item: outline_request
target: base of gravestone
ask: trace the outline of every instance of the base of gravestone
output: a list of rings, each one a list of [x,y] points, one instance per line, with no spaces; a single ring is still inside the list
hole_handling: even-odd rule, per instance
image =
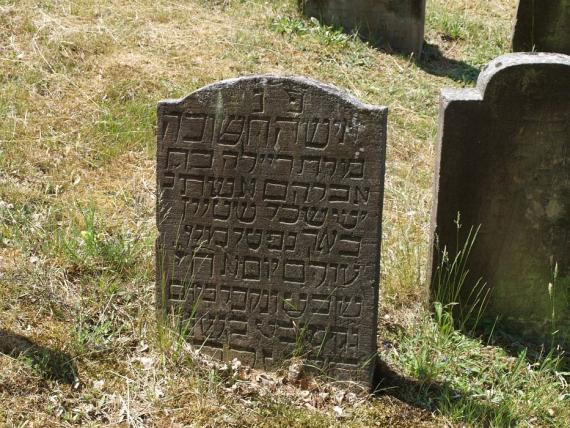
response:
[[[426,0],[299,0],[301,10],[306,16],[316,18],[324,24],[342,28],[348,32],[355,31],[363,38],[375,46],[399,52],[419,58],[421,54],[424,38],[425,8]]]

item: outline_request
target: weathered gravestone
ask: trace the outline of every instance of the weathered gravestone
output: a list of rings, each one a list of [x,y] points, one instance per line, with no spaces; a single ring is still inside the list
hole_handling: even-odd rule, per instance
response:
[[[157,299],[160,310],[178,315],[190,341],[214,356],[225,359],[237,358],[254,367],[270,370],[298,352],[336,378],[370,385],[376,348],[380,247],[387,109],[365,105],[333,88],[304,78],[259,76],[225,81],[204,88],[180,100],[167,100],[158,105],[158,127],[157,178],[158,182]]]
[[[473,302],[475,282],[481,278],[489,293],[486,315],[490,320],[500,317],[502,325],[511,331],[532,340],[550,342],[552,332],[560,330],[556,338],[570,344],[570,56],[540,53],[536,54],[509,54],[495,59],[481,73],[476,90],[445,89],[441,96],[439,152],[436,170],[434,208],[432,219],[432,287],[436,288],[440,251],[446,246],[451,261],[461,248],[471,227],[480,229],[467,263],[468,277],[460,298],[461,305],[470,306]],[[459,212],[461,227],[459,231],[455,221]],[[434,294],[446,291],[433,289]]]
[[[519,0],[516,22],[513,37],[513,51],[520,52],[540,51],[570,54],[570,0]]]
[[[424,37],[425,8],[426,0],[300,0],[304,14],[311,17],[315,17],[329,25],[340,26],[348,31],[357,30],[360,35],[375,45],[384,46],[409,54],[413,53],[417,58],[421,53]]]

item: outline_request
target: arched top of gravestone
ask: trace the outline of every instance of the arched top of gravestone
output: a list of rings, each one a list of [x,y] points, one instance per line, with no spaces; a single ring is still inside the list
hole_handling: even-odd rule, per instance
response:
[[[183,108],[193,100],[196,99],[203,103],[207,103],[212,101],[219,102],[218,98],[220,93],[230,93],[243,94],[243,90],[248,88],[263,87],[278,85],[286,85],[299,90],[309,90],[317,93],[321,96],[336,98],[345,104],[362,111],[375,112],[386,115],[387,107],[367,104],[363,103],[358,99],[333,85],[327,84],[302,76],[283,76],[268,74],[263,75],[257,75],[234,78],[225,80],[208,85],[180,99],[166,99],[159,102],[159,108],[163,107],[174,106]]]
[[[512,53],[498,57],[485,66],[479,76],[476,88],[468,90],[460,89],[444,89],[442,95],[444,104],[455,101],[484,101],[486,105],[493,106],[490,111],[499,113],[504,120],[515,119],[532,116],[541,117],[540,112],[549,110],[546,106],[555,103],[569,103],[568,90],[570,86],[570,56],[556,53]]]
[[[492,85],[502,78],[503,75],[514,68],[530,68],[534,69],[539,68],[549,68],[570,67],[570,56],[562,54],[550,53],[513,53],[503,55],[491,61],[488,65],[484,67],[478,79],[477,88],[481,94],[485,94]]]

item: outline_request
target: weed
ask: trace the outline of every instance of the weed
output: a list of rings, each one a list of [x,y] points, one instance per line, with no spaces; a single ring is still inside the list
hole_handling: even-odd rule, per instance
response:
[[[569,307],[570,299],[570,288],[568,278],[561,278],[559,270],[558,263],[555,262],[553,267],[552,280],[548,285],[548,293],[551,311],[550,312],[550,333],[551,337],[550,344],[550,349],[555,349],[560,342],[564,342],[570,335],[561,330],[558,325],[560,315],[559,310],[563,315],[565,307]]]
[[[447,248],[440,249],[436,248],[440,261],[435,273],[432,287],[432,298],[435,303],[436,315],[437,320],[452,329],[457,328],[461,330],[469,329],[472,333],[479,323],[487,304],[489,291],[485,284],[480,277],[473,285],[466,283],[469,273],[468,260],[479,231],[479,227],[475,229],[471,227],[465,240],[461,244],[461,218],[459,212],[456,219],[457,235],[456,252],[451,258]],[[469,290],[465,289],[467,285],[471,286]]]
[[[30,204],[16,205],[9,203],[0,200],[0,247],[14,247],[26,248],[26,233],[32,225],[32,216],[34,212],[34,207]]]
[[[425,387],[418,400],[435,407],[455,421],[466,421],[491,426],[510,426],[525,418],[526,413],[539,414],[541,406],[547,405],[540,391],[547,386],[550,394],[558,397],[559,402],[547,404],[552,408],[565,400],[565,382],[560,380],[559,371],[561,356],[553,352],[539,358],[538,363],[530,364],[526,348],[514,358],[508,357],[502,349],[484,346],[480,340],[467,337],[460,331],[468,331],[472,336],[486,306],[487,292],[478,280],[472,290],[464,290],[469,272],[468,259],[477,237],[478,229],[470,229],[463,243],[460,234],[461,226],[459,213],[456,220],[458,253],[451,258],[445,248],[441,253],[441,258],[432,287],[434,311],[433,317],[426,313],[413,330],[402,333],[398,338],[399,347],[397,357],[399,364]],[[434,385],[442,385],[439,394],[430,396],[424,393]]]
[[[457,41],[466,39],[470,29],[464,15],[460,16],[444,12],[438,15],[432,15],[432,25],[440,31],[444,39],[451,41]]]
[[[157,257],[157,269],[160,274],[158,287],[159,299],[157,303],[158,307],[157,330],[157,342],[161,350],[170,350],[175,361],[184,357],[184,345],[189,336],[193,335],[193,329],[197,322],[201,321],[201,317],[207,317],[209,313],[199,310],[202,303],[204,289],[197,290],[196,276],[202,267],[205,260],[197,257],[205,242],[201,241],[195,246],[189,259],[186,271],[181,277],[182,279],[179,284],[169,283],[168,276],[177,269],[180,270],[175,260],[170,260],[171,265],[167,265],[167,257],[166,250],[160,243],[156,245]],[[178,248],[182,225],[179,224],[174,246]],[[205,338],[203,346],[209,338]]]
[[[273,19],[270,23],[271,28],[275,31],[281,34],[289,36],[294,34],[299,35],[305,35],[309,33],[311,28],[307,21],[303,19],[299,18],[295,18],[288,16],[280,16]]]
[[[112,350],[115,345],[115,340],[121,336],[128,326],[115,316],[117,315],[112,312],[107,310],[107,305],[98,313],[93,316],[91,316],[88,310],[82,305],[79,309],[77,316],[77,320],[75,324],[74,349],[77,354],[83,354],[89,352],[104,352]]]
[[[312,36],[321,44],[333,47],[337,49],[342,49],[348,47],[351,40],[355,40],[356,34],[348,35],[343,32],[341,28],[333,28],[335,27],[320,24],[316,18],[310,18],[309,22],[304,19],[287,16],[279,16],[270,21],[270,27],[275,31],[279,33],[290,37],[294,35],[301,36]]]
[[[80,208],[81,219],[79,223],[71,224],[65,229],[56,232],[55,239],[45,244],[50,252],[62,258],[67,265],[68,270],[80,272],[91,275],[102,274],[106,272],[121,276],[125,276],[136,272],[139,259],[143,250],[143,242],[127,234],[117,233],[111,233],[102,228],[97,221],[95,208]]]

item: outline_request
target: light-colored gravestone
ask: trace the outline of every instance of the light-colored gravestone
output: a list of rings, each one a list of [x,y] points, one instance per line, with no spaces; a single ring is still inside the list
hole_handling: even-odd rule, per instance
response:
[[[235,357],[252,366],[265,369],[277,368],[290,356],[300,354],[336,378],[371,385],[376,350],[380,247],[387,109],[365,105],[331,87],[304,78],[257,76],[225,81],[203,88],[181,100],[165,100],[158,105],[157,154],[158,204],[157,209],[157,299],[159,310],[176,314],[189,340],[214,356],[228,360]]]
[[[513,37],[513,51],[518,52],[532,52],[530,51],[554,52],[566,54],[570,54],[570,0],[519,0],[515,27]]]
[[[511,54],[499,57],[486,66],[479,78],[477,88],[464,90],[445,89],[441,96],[439,152],[436,170],[434,208],[432,219],[432,288],[438,277],[437,265],[441,250],[446,247],[452,260],[463,242],[470,228],[481,228],[467,263],[468,275],[461,298],[461,305],[470,305],[470,295],[478,278],[487,283],[489,293],[486,317],[492,320],[499,316],[502,325],[512,332],[532,340],[550,342],[551,334],[558,329],[557,340],[570,344],[570,56],[542,53],[538,54]],[[458,232],[455,222],[459,212],[461,227]]]
[[[426,0],[300,0],[304,15],[317,18],[327,25],[340,26],[348,31],[357,30],[361,36],[376,45],[388,47],[407,54],[414,54],[417,58],[421,53],[424,37],[425,8]]]

